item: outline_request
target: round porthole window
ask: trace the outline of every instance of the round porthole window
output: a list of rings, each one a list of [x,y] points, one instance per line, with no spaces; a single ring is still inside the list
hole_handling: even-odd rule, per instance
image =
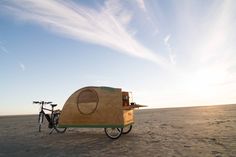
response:
[[[77,100],[77,106],[80,113],[83,114],[88,115],[94,113],[96,111],[99,99],[98,100],[97,92],[94,90],[88,89],[87,89],[83,90],[83,91],[79,93]]]

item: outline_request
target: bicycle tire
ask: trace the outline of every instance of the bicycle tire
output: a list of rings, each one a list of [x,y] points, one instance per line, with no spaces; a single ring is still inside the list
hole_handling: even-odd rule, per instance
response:
[[[66,128],[60,128],[58,127],[59,119],[60,114],[54,114],[52,121],[53,121],[53,125],[54,129],[58,132],[56,133],[63,133],[68,129]]]
[[[132,125],[130,125],[125,127],[124,127],[122,131],[122,134],[128,134],[132,129]]]
[[[42,125],[44,117],[44,115],[41,111],[39,114],[38,120],[39,126],[38,130],[39,129],[38,131],[41,132]]]

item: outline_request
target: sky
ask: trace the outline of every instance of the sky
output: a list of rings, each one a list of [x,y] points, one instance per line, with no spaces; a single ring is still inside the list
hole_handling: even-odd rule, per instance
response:
[[[221,104],[231,104],[236,103],[236,1],[232,0],[149,0],[97,0],[56,1],[12,0],[13,1],[1,0],[0,5],[0,115],[29,114],[36,114],[39,110],[39,106],[31,103],[35,100],[53,101],[61,109],[70,95],[80,88],[87,86],[106,86],[120,88],[125,91],[132,91],[132,100],[139,104],[148,105],[149,108],[157,108],[214,105]]]

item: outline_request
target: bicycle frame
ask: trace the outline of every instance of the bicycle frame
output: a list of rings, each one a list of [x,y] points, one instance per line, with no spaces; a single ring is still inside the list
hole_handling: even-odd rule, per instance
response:
[[[52,129],[50,133],[50,134],[52,133],[54,129],[58,132],[60,133],[64,133],[66,130],[66,128],[62,129],[59,129],[57,126],[60,113],[60,110],[58,113],[58,110],[54,110],[54,107],[58,105],[56,104],[52,104],[52,102],[38,101],[33,101],[33,103],[38,104],[40,104],[41,105],[38,119],[39,127],[39,132],[41,132],[41,127],[43,122],[44,116],[45,116],[48,122],[49,123],[48,128]],[[47,109],[49,108],[44,107],[45,104],[51,104],[52,109]],[[50,113],[45,113],[45,111],[50,111]]]
[[[48,127],[51,128],[53,127],[53,122],[52,121],[54,113],[54,107],[51,108],[53,109],[50,109],[43,107],[43,103],[41,106],[41,110],[40,113],[42,113],[46,118],[49,124]],[[49,114],[45,113],[44,110],[52,112]]]

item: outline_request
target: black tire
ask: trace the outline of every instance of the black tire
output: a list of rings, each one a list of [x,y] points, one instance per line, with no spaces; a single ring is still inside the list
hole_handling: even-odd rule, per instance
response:
[[[53,118],[53,126],[55,130],[59,133],[63,133],[68,129],[66,128],[60,128],[58,127],[59,119],[60,114],[55,114]]]
[[[107,136],[112,139],[117,139],[121,136],[123,128],[104,128],[104,130]]]
[[[44,117],[44,114],[40,112],[39,115],[38,119],[39,129],[38,131],[41,132],[41,129]]]
[[[125,126],[123,129],[122,134],[128,134],[132,129],[132,125],[128,125],[130,126]]]

